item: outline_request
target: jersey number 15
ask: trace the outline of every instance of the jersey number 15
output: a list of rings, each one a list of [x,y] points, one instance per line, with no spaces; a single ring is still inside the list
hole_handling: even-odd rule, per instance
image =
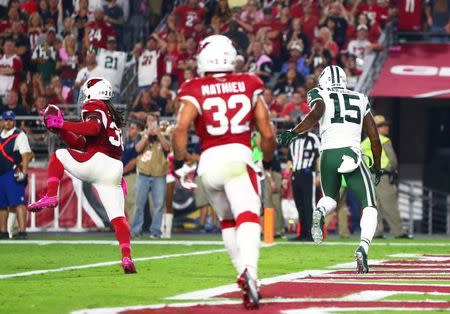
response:
[[[351,100],[357,100],[361,99],[357,95],[345,94],[332,93],[328,96],[334,101],[334,116],[331,120],[331,123],[344,123],[344,118],[347,122],[359,124],[361,123],[361,113],[360,108],[356,105],[351,105]],[[348,113],[343,118],[341,114],[341,110],[344,113]],[[344,110],[342,110],[342,103],[341,98],[343,98]],[[349,113],[356,112],[356,116]]]

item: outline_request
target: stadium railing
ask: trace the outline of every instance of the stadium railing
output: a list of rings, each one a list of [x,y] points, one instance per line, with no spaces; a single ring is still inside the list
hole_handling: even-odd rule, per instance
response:
[[[421,233],[430,235],[435,234],[445,234],[450,235],[450,194],[423,186],[413,182],[402,181],[399,185],[399,204],[401,217],[404,219],[409,234]]]
[[[361,75],[358,80],[355,90],[356,91],[364,94],[369,95],[372,87],[375,81],[387,58],[389,51],[394,43],[395,35],[395,31],[397,20],[393,18],[386,26],[379,39],[379,43],[383,45],[384,49],[381,51],[373,52],[367,55],[364,60],[363,71]]]

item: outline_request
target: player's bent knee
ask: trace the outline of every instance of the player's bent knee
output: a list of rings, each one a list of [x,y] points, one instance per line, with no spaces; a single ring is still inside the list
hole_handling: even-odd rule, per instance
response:
[[[323,196],[319,201],[318,200],[317,207],[324,207],[327,213],[335,209],[337,205],[337,202],[332,198],[327,196]]]
[[[238,215],[236,219],[236,226],[237,228],[242,224],[247,222],[260,224],[259,214],[258,216],[256,213],[249,211],[245,211]]]

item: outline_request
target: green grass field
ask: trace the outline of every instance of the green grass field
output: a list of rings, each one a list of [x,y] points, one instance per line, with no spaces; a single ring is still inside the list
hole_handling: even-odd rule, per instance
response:
[[[188,292],[233,283],[236,275],[227,255],[223,250],[223,245],[216,242],[200,244],[196,241],[220,241],[220,236],[175,236],[170,242],[178,240],[193,241],[189,244],[163,244],[147,241],[133,241],[133,253],[134,259],[169,256],[163,259],[149,259],[135,262],[139,274],[133,275],[124,275],[119,264],[76,269],[61,270],[42,274],[29,274],[25,276],[6,278],[2,275],[23,273],[40,270],[53,270],[65,267],[120,261],[119,248],[111,243],[97,244],[54,243],[50,244],[23,242],[0,241],[0,313],[68,313],[75,310],[89,308],[158,304],[175,302],[164,298]],[[325,245],[318,246],[309,244],[293,243],[281,239],[275,245],[261,248],[259,269],[260,279],[307,270],[320,270],[341,263],[353,262],[353,253],[359,240],[356,238],[344,240],[330,238]],[[410,240],[377,240],[371,248],[369,257],[373,260],[390,259],[387,255],[398,254],[450,254],[450,240],[436,238],[420,239]],[[91,237],[63,235],[31,236],[29,240],[114,240],[112,234]],[[450,296],[446,295],[399,295],[395,297],[389,296],[388,300],[433,300],[450,301]],[[189,255],[195,252],[203,252],[203,255]],[[450,281],[439,281],[439,284],[450,284]]]

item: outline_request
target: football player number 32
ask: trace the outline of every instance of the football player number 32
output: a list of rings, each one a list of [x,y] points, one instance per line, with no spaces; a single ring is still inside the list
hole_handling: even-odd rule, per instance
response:
[[[204,111],[215,110],[212,115],[212,119],[216,122],[214,125],[206,125],[207,131],[210,135],[217,136],[223,135],[229,131],[232,134],[239,134],[250,130],[249,121],[242,123],[243,120],[250,111],[251,109],[251,103],[249,98],[243,94],[237,94],[230,97],[227,102],[223,99],[219,97],[212,97],[205,100],[202,107]],[[237,109],[238,104],[242,107],[237,111],[235,115],[230,118],[227,115],[228,109]]]

